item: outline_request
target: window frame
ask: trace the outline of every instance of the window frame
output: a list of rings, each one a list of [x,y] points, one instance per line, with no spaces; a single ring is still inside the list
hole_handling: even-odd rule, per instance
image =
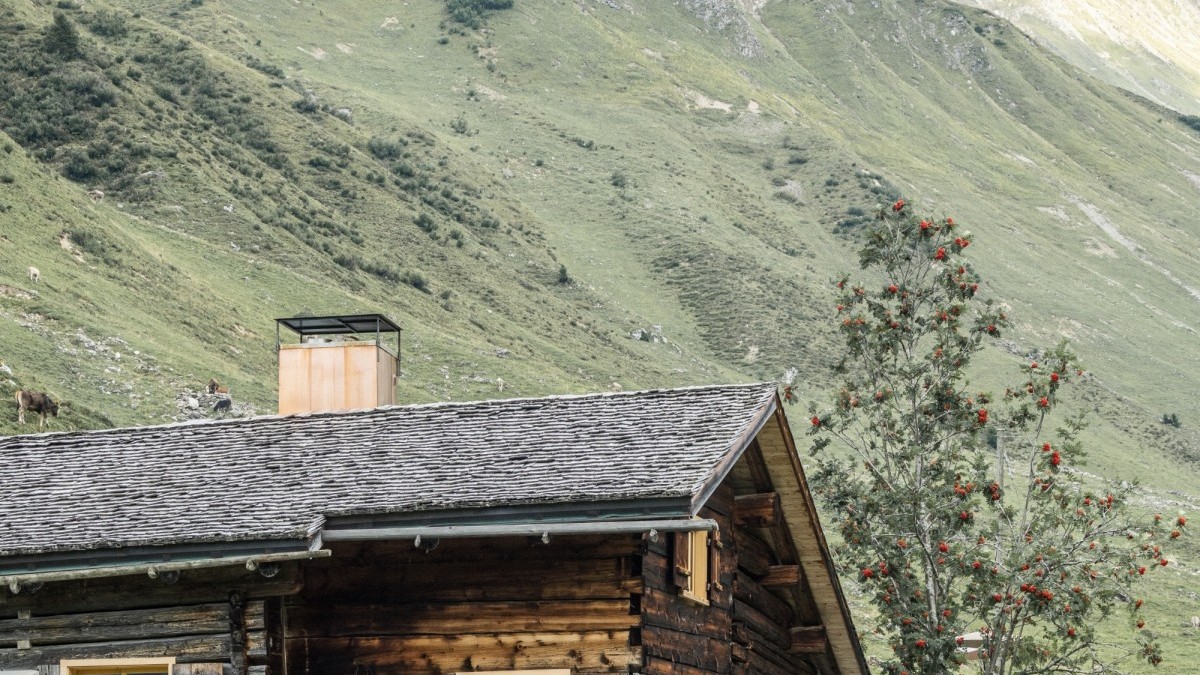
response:
[[[146,658],[79,659],[64,659],[59,661],[60,675],[148,675],[161,673],[165,670],[168,675],[172,675],[176,657],[150,657]]]

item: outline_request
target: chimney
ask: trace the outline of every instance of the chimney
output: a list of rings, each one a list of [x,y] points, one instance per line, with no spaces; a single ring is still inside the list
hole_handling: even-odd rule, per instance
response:
[[[394,404],[397,373],[399,369],[400,327],[380,313],[342,316],[300,317],[277,319],[276,347],[278,355],[279,390],[279,414],[333,411],[374,407]],[[299,336],[299,343],[283,344],[280,339],[280,326],[286,327]],[[383,343],[383,337],[394,333],[395,345],[394,351]]]

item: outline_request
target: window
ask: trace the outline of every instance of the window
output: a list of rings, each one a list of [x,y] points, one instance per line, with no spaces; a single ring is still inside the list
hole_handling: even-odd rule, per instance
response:
[[[707,605],[711,595],[720,589],[719,578],[718,542],[706,530],[705,531],[679,532],[674,535],[673,567],[671,571],[674,584],[682,596]]]
[[[60,660],[60,675],[171,675],[175,657],[164,657],[162,658],[98,659]]]

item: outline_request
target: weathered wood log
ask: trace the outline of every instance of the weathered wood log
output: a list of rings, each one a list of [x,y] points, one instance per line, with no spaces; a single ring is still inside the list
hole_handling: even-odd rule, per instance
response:
[[[284,675],[283,661],[284,631],[284,620],[281,600],[273,599],[264,602],[264,617],[263,624],[264,628],[262,637],[266,650],[266,655],[259,663],[257,658],[251,653],[251,665],[267,665],[272,675]],[[250,633],[251,645],[254,645],[254,633]],[[252,624],[248,614],[248,626]]]
[[[735,497],[733,519],[735,525],[753,527],[773,527],[781,523],[781,511],[779,495],[775,491],[755,494],[739,495]]]
[[[743,663],[743,664],[747,662],[749,658],[749,654],[748,647],[744,644],[734,641],[736,642],[731,643],[731,659],[734,664]]]
[[[288,641],[288,669],[297,672],[329,673],[352,672],[356,665],[375,667],[379,672],[438,673],[475,670],[528,670],[562,668],[574,668],[581,672],[627,672],[628,666],[641,665],[642,648],[628,646],[628,634],[622,630],[578,633],[502,633],[486,635],[337,638],[316,638]]]
[[[770,621],[781,629],[788,627],[795,624],[794,612],[791,606],[782,598],[766,588],[745,573],[739,571],[734,578],[734,598],[740,601],[764,614]]]
[[[812,672],[809,668],[801,662],[797,662],[796,666],[792,668],[785,668],[781,667],[769,659],[765,658],[763,654],[759,652],[751,651],[749,654],[749,666],[751,672],[763,675],[795,675]]]
[[[631,593],[632,559],[628,558],[541,561],[535,559],[494,561],[484,565],[473,563],[315,566],[305,572],[305,599],[325,598],[339,602],[353,601],[384,602],[457,602],[477,600],[498,601],[540,599],[621,598]]]
[[[234,675],[247,675],[248,661],[246,650],[247,635],[244,619],[244,612],[245,600],[241,593],[235,591],[229,595],[229,620],[227,627],[230,639],[230,663]]]
[[[301,588],[299,568],[296,563],[280,563],[280,570],[274,577],[267,579],[241,565],[184,571],[176,583],[168,585],[161,580],[148,578],[145,574],[48,583],[36,593],[23,593],[5,598],[5,611],[30,610],[39,615],[100,611],[168,605],[192,605],[227,601],[230,590],[241,590],[249,600],[296,594]]]
[[[766,543],[744,528],[734,527],[734,543],[736,550],[738,566],[748,572],[756,578],[766,575],[772,565],[776,562],[774,554]]]
[[[645,626],[655,626],[719,639],[728,640],[730,627],[728,613],[718,609],[697,604],[672,593],[648,588],[642,599],[642,621]]]
[[[198,663],[196,664],[177,664],[172,667],[172,675],[223,675],[224,669],[228,667],[226,664],[214,663]]]
[[[266,662],[268,658],[268,639],[266,631],[258,630],[254,631],[247,631],[246,638],[246,657],[250,665],[262,664]]]
[[[768,570],[767,574],[762,577],[759,582],[762,586],[770,588],[776,587],[783,588],[789,588],[799,586],[801,579],[801,573],[799,565],[773,565]]]
[[[626,598],[607,600],[475,602],[430,604],[359,604],[328,602],[303,603],[290,607],[287,614],[287,633],[290,638],[404,635],[416,634],[449,635],[493,633],[501,626],[507,632],[527,631],[534,632],[625,630],[638,623],[638,616],[630,616],[630,600]]]
[[[717,488],[704,506],[704,510],[700,513],[700,517],[709,518],[716,516],[722,516],[726,518],[732,518],[734,511],[734,501],[735,497],[733,488],[726,482]],[[712,511],[708,514],[704,511]]]
[[[739,622],[744,624],[752,631],[770,640],[782,649],[789,649],[791,640],[786,627],[778,624],[756,609],[736,599],[734,603],[733,620],[735,624]]]
[[[679,663],[673,663],[669,660],[658,658],[648,657],[645,664],[641,669],[642,675],[711,675],[710,671]]]
[[[0,620],[0,643],[11,643],[21,640],[30,640],[33,645],[46,645],[148,639],[192,635],[227,633],[229,626],[229,607],[226,602],[178,607],[67,614]]]
[[[742,623],[734,623],[733,637],[736,644],[743,645],[747,653],[757,653],[763,658],[786,670],[795,670],[797,664],[804,659],[803,655],[793,653],[754,631]]]
[[[643,631],[643,649],[646,655],[702,669],[710,673],[729,673],[731,658],[729,640],[711,638],[653,626],[644,626]]]
[[[651,549],[642,558],[642,578],[645,587],[661,590],[674,590],[669,588],[669,579],[668,575],[669,563],[667,556]]]
[[[798,653],[815,654],[824,653],[827,643],[827,637],[825,625],[793,627],[790,630],[791,642],[790,651]]]
[[[230,655],[229,637],[227,632],[219,635],[188,636],[149,640],[58,645],[23,649],[0,649],[0,664],[9,669],[34,668],[41,664],[58,662],[63,659],[105,658],[126,658],[175,656],[178,663],[203,662],[228,662]]]

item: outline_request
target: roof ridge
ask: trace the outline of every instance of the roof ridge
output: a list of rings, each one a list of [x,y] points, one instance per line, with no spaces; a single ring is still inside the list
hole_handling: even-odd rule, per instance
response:
[[[208,426],[234,426],[290,419],[361,416],[386,411],[476,407],[538,401],[578,401],[643,395],[681,393],[710,390],[716,390],[777,389],[777,383],[769,381],[747,383],[691,385],[682,387],[665,387],[639,390],[592,392],[577,394],[557,394],[495,399],[481,399],[466,401],[441,401],[387,405],[371,408],[358,408],[343,410],[294,413],[285,415],[267,414],[246,417],[215,419],[194,419],[147,425],[45,432],[0,436],[0,448],[8,441],[18,438],[28,440],[36,438],[55,439],[79,436],[99,436],[111,434]]]

